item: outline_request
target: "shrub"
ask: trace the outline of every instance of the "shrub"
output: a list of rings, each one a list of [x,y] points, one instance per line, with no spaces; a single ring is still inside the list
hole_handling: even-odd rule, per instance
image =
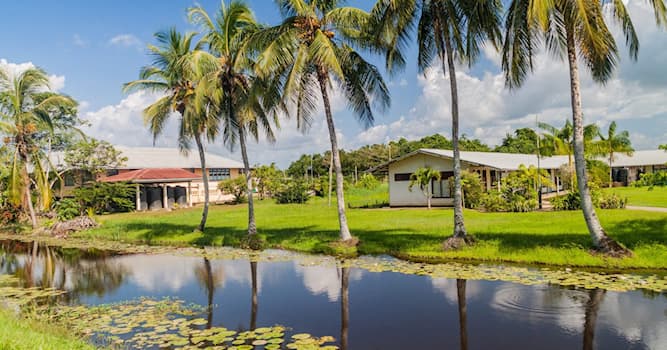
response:
[[[135,206],[135,189],[133,185],[126,183],[113,183],[95,182],[84,187],[78,188],[73,191],[75,201],[77,201],[82,212],[98,214],[121,212],[128,212],[134,210]]]
[[[506,201],[503,197],[501,193],[495,190],[489,192],[482,195],[480,199],[480,206],[484,208],[486,211],[493,212],[497,212],[506,211]]]
[[[231,194],[234,198],[232,202],[234,204],[239,204],[245,202],[247,189],[246,177],[244,175],[231,179],[220,181],[218,185],[218,189],[224,194]]]
[[[277,190],[274,196],[276,203],[280,204],[299,203],[305,203],[309,198],[309,188],[307,184],[303,181],[297,180],[291,180],[284,184]]]
[[[604,209],[622,209],[626,207],[627,203],[627,198],[623,198],[618,195],[614,193],[602,193],[597,199],[596,204],[599,208]]]
[[[482,184],[480,175],[477,173],[466,171],[461,171],[461,183],[463,192],[463,196],[464,206],[467,208],[476,208],[480,206],[482,202],[484,191]]]
[[[377,188],[380,184],[380,183],[374,175],[366,173],[367,174],[362,174],[357,183],[356,186],[357,187],[368,189],[373,189]]]
[[[567,210],[580,210],[581,208],[580,202],[580,197],[578,192],[570,192],[562,196],[555,197],[550,200],[554,210],[560,210],[558,211]]]
[[[650,186],[648,187],[659,186],[667,186],[667,171],[659,171],[657,172],[649,173],[645,173],[640,175],[640,179],[632,183],[633,186],[637,187]]]
[[[603,209],[621,209],[626,207],[627,203],[627,198],[622,198],[618,195],[614,193],[610,193],[602,192],[592,187],[591,194],[594,206]],[[561,196],[552,198],[550,201],[554,210],[581,210],[581,201],[579,192],[571,192]]]
[[[54,204],[54,211],[55,209],[57,219],[61,221],[65,221],[73,219],[78,216],[82,215],[82,210],[81,206],[78,201],[72,198],[64,198]]]
[[[20,207],[15,205],[8,201],[0,202],[0,226],[6,226],[19,223],[21,220],[21,216],[22,212]]]

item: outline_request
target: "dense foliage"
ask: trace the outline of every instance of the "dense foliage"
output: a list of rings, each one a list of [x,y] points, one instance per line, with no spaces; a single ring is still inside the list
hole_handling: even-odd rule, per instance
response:
[[[122,212],[128,212],[135,209],[135,189],[133,185],[121,182],[117,183],[95,182],[73,190],[73,197],[75,204],[70,200],[64,198],[56,207],[56,212],[59,217],[69,217],[74,210],[78,207],[79,215],[90,214],[88,213],[100,214]]]
[[[658,172],[646,173],[640,175],[640,179],[632,183],[633,186],[638,187],[649,186],[647,187],[660,186],[667,186],[667,171],[656,171]]]
[[[228,194],[233,196],[232,204],[238,204],[246,202],[246,197],[247,185],[245,176],[240,176],[235,178],[221,181],[218,184],[218,189],[224,194]]]
[[[127,161],[127,158],[122,156],[121,152],[115,149],[109,142],[92,139],[84,139],[70,145],[67,149],[65,153],[64,159],[69,169],[74,169],[79,181],[79,186],[83,185],[87,174],[91,174],[93,179],[97,179],[101,175],[107,170],[119,168]]]
[[[274,196],[276,203],[281,204],[302,203],[306,203],[310,197],[309,190],[309,185],[305,181],[297,179],[291,179],[285,183],[281,184],[276,192]]]

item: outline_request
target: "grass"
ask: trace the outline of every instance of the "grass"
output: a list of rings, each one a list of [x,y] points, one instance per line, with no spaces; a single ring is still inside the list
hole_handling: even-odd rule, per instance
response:
[[[67,334],[67,330],[59,328],[49,324],[48,325],[34,320],[17,318],[8,310],[0,308],[0,349],[5,350],[20,350],[24,349],[29,350],[37,349],[46,350],[55,349],[53,350],[70,349],[74,350],[81,349],[94,349],[94,347],[82,340],[78,340]]]
[[[604,189],[604,191],[618,194],[622,197],[628,197],[628,205],[635,206],[643,206],[667,208],[667,187],[654,187],[650,189],[647,187],[617,187],[619,188]]]
[[[362,241],[357,251],[361,254],[389,254],[403,258],[421,261],[435,261],[456,260],[610,268],[617,269],[667,269],[667,214],[661,213],[626,210],[598,210],[599,217],[610,235],[635,252],[632,258],[608,259],[590,254],[590,240],[581,212],[484,213],[471,210],[465,210],[466,228],[479,240],[475,246],[458,251],[444,252],[441,248],[442,241],[453,232],[452,209],[385,209],[348,209],[348,220],[352,233]],[[117,240],[128,242],[175,245],[215,245],[238,246],[244,236],[247,223],[247,210],[245,205],[212,206],[206,231],[202,233],[192,231],[201,217],[201,208],[184,209],[172,212],[138,213],[117,214],[98,218],[102,225],[97,229],[77,234],[90,239]],[[257,201],[256,212],[258,231],[269,247],[314,253],[330,252],[328,244],[338,239],[338,223],[335,206],[328,207],[325,199],[317,198],[304,205],[278,205],[269,200]],[[361,199],[351,195],[348,202]]]

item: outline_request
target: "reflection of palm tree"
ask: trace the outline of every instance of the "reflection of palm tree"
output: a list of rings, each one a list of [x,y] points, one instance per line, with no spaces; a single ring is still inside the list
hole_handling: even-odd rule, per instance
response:
[[[347,350],[348,344],[349,315],[349,268],[343,267],[341,269],[341,350]]]
[[[594,347],[594,340],[595,330],[599,307],[602,301],[605,294],[605,290],[601,289],[594,289],[589,292],[589,300],[587,304],[585,310],[585,319],[583,335],[583,350],[592,350]]]
[[[466,294],[466,279],[456,279],[457,286],[458,308],[459,316],[460,336],[461,350],[468,350],[467,324],[467,317]]]
[[[221,272],[214,272],[212,268],[210,260],[204,256],[204,262],[203,266],[198,266],[195,271],[195,274],[200,284],[206,288],[207,294],[207,328],[212,328],[213,308],[213,299],[216,286],[220,284],[224,278],[224,274]]]
[[[251,331],[256,329],[256,325],[258,308],[257,284],[257,261],[250,261],[251,273],[252,290],[251,313],[250,329]]]

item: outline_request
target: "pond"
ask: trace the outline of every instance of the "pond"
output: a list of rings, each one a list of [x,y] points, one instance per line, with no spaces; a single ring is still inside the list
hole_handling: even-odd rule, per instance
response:
[[[0,241],[0,274],[16,275],[25,287],[52,287],[68,291],[60,300],[68,305],[97,305],[136,300],[141,297],[163,298],[167,297],[202,306],[206,327],[218,326],[238,331],[281,325],[292,332],[335,337],[334,344],[343,349],[569,349],[667,349],[667,293],[642,290],[620,292],[545,284],[524,285],[511,282],[457,279],[384,271],[337,263],[328,258],[304,260],[293,254],[272,251],[269,259],[249,259],[245,257],[214,256],[208,257],[169,253],[147,254],[114,254],[109,252],[48,247],[27,242]],[[391,265],[392,258],[376,258]]]

